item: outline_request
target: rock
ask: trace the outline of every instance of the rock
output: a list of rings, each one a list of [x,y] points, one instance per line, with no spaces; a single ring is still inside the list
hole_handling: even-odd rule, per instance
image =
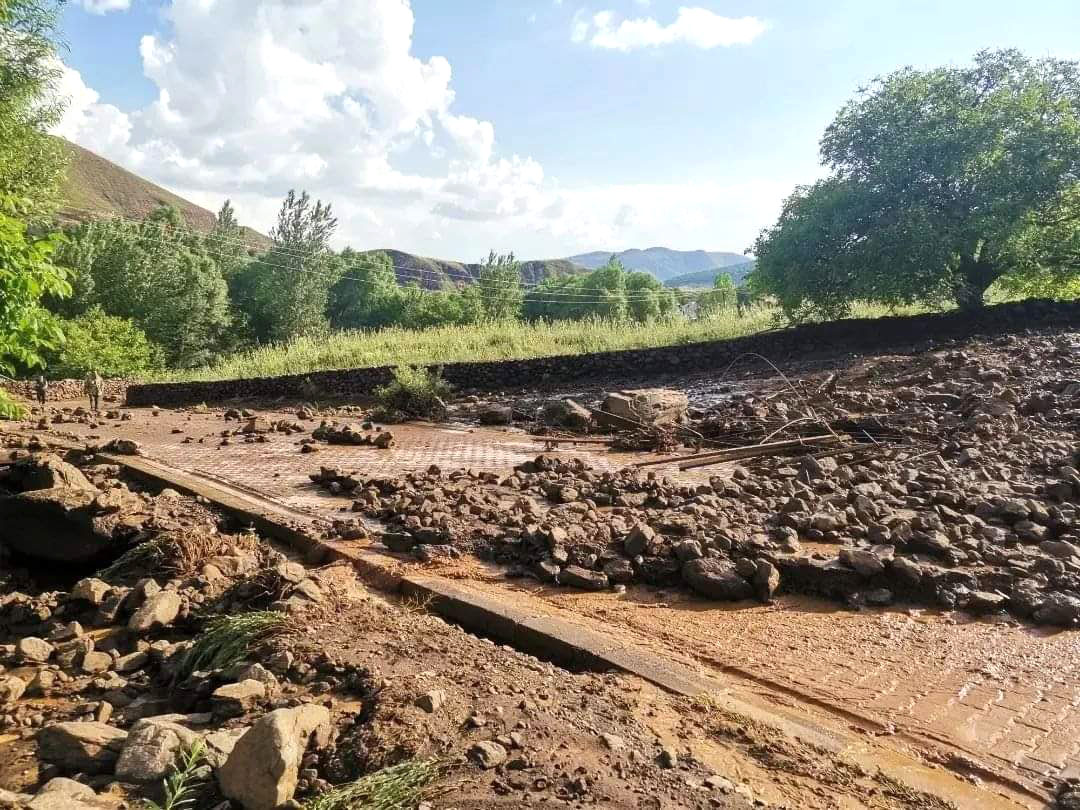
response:
[[[648,524],[637,524],[631,530],[625,539],[623,544],[624,552],[627,556],[632,558],[639,555],[652,556],[657,550],[661,542],[659,535]]]
[[[753,579],[753,585],[757,596],[762,602],[770,603],[780,584],[781,579],[779,570],[770,562],[766,560],[758,560]]]
[[[143,452],[140,444],[133,440],[119,438],[115,438],[104,445],[102,449],[104,452],[122,455],[142,455]]]
[[[1000,593],[984,591],[973,591],[968,596],[965,606],[967,609],[975,613],[988,613],[997,611],[1003,609],[1008,601],[1008,597]]]
[[[59,488],[74,488],[97,491],[93,485],[78,468],[53,454],[45,454],[32,456],[14,465],[9,480],[18,491],[28,491]]]
[[[308,704],[293,708],[278,709],[263,716],[239,739],[224,765],[217,772],[218,785],[225,796],[239,802],[247,810],[273,810],[293,797],[298,780],[300,764],[309,741],[316,731],[329,725],[330,713],[324,706]]]
[[[494,768],[504,763],[508,757],[508,752],[501,744],[491,741],[482,741],[473,744],[468,750],[467,755],[485,770]]]
[[[81,665],[83,672],[90,674],[100,674],[106,672],[112,667],[113,661],[112,657],[108,654],[103,652],[92,651],[86,653],[83,657]]]
[[[676,749],[670,746],[664,746],[661,751],[659,757],[659,763],[663,768],[672,769],[678,766],[679,759]]]
[[[688,407],[688,397],[684,392],[668,389],[650,388],[648,389],[630,389],[610,394],[604,400],[603,411],[621,418],[653,425],[670,425],[684,421]]]
[[[619,557],[608,562],[603,566],[603,570],[612,583],[625,584],[631,582],[634,576],[633,567],[629,560]]]
[[[3,542],[15,551],[30,558],[59,562],[85,562],[104,555],[113,545],[112,535],[95,524],[96,509],[95,505],[96,491],[69,487],[59,487],[51,489],[37,490],[0,498],[0,524],[5,528]]]
[[[141,651],[137,651],[120,657],[114,662],[114,668],[117,673],[126,674],[136,672],[146,666],[149,660],[149,654]]]
[[[237,728],[215,731],[206,735],[204,741],[206,745],[207,759],[212,768],[218,769],[222,767],[234,749],[236,744],[249,730],[249,726],[242,726]]]
[[[63,722],[44,727],[38,732],[36,737],[39,759],[57,766],[63,771],[73,773],[85,772],[91,774],[109,773],[113,770],[128,734],[120,729],[97,722]]]
[[[862,576],[869,577],[882,573],[885,569],[884,563],[879,556],[869,550],[857,548],[842,548],[839,552],[839,560],[852,568]]]
[[[215,690],[211,696],[211,705],[214,716],[220,719],[243,716],[265,698],[267,693],[266,685],[258,680],[248,679],[237,683],[224,685]]]
[[[21,698],[26,691],[27,687],[27,683],[17,676],[0,674],[0,705],[9,703],[13,703]]]
[[[104,602],[107,595],[112,590],[112,586],[102,580],[94,578],[87,578],[77,582],[70,593],[70,597],[75,600],[85,601],[94,606],[99,606]]]
[[[600,737],[606,747],[613,751],[618,751],[626,748],[626,742],[621,736],[605,733],[600,735]]]
[[[136,633],[144,633],[157,626],[169,626],[177,617],[182,605],[181,595],[174,591],[161,591],[148,598],[130,618],[128,625],[129,630]]]
[[[559,584],[565,586],[591,590],[602,590],[608,587],[609,583],[607,575],[602,572],[592,571],[573,564],[561,570],[557,578]]]
[[[198,740],[199,735],[183,726],[166,718],[175,717],[168,715],[164,717],[152,717],[139,720],[131,728],[116,765],[116,777],[122,781],[137,783],[157,782],[167,776],[182,746],[190,746]]]
[[[510,424],[513,420],[513,407],[494,403],[486,403],[476,407],[474,411],[474,415],[478,422],[482,424],[493,425],[501,425]]]
[[[703,558],[686,562],[681,568],[682,580],[697,593],[712,599],[735,601],[749,598],[754,595],[754,590],[748,581],[737,573],[733,564],[721,558]]]
[[[1043,540],[1038,546],[1040,551],[1052,557],[1065,560],[1075,557],[1080,559],[1080,547],[1066,541],[1058,540]]]
[[[428,692],[418,697],[415,701],[416,705],[426,712],[433,713],[439,710],[446,702],[446,694],[444,690],[436,689]]]
[[[551,400],[543,406],[543,417],[547,423],[579,430],[586,430],[591,426],[593,419],[591,412],[583,406],[571,399]]]
[[[50,644],[42,639],[34,637],[24,637],[17,642],[16,647],[16,652],[23,661],[33,663],[44,663],[48,661],[54,651],[54,647]]]
[[[110,798],[97,796],[92,788],[74,780],[58,777],[46,783],[27,805],[28,810],[114,810],[121,806],[119,800]]]
[[[1034,614],[1034,620],[1040,624],[1071,627],[1080,620],[1080,599],[1063,593],[1050,593]]]

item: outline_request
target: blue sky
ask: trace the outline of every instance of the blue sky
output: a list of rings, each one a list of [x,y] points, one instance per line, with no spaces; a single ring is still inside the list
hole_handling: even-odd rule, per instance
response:
[[[472,261],[494,248],[534,257],[661,244],[680,249],[744,250],[793,186],[818,177],[817,141],[835,111],[862,83],[903,65],[963,64],[980,48],[1017,47],[1035,56],[1080,57],[1080,2],[1059,0],[1022,4],[997,0],[936,2],[609,0],[587,5],[573,0],[413,0],[265,0],[73,0],[64,17],[72,108],[60,132],[211,208],[231,196],[244,219],[265,230],[288,187],[304,187],[336,204],[342,223],[338,241],[360,247],[389,247]]]

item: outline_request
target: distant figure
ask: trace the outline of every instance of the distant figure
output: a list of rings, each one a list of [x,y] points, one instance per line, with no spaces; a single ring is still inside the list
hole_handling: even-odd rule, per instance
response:
[[[745,288],[738,288],[736,292],[736,297],[737,313],[738,317],[743,317],[749,308],[751,303],[751,294],[749,290]]]
[[[91,371],[87,376],[84,383],[84,391],[90,401],[92,411],[98,411],[103,387],[103,381],[99,374],[95,371]]]
[[[46,400],[48,387],[48,382],[43,374],[39,374],[35,380],[35,389],[37,401],[42,408],[44,408]]]

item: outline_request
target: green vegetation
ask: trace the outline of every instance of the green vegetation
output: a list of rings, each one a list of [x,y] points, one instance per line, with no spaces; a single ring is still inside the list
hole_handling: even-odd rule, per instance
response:
[[[48,368],[58,377],[81,378],[94,369],[105,378],[134,378],[161,367],[161,352],[130,319],[105,314],[100,306],[96,305],[84,313],[60,324],[66,340],[62,344],[45,353]]]
[[[393,371],[393,380],[387,385],[378,387],[374,393],[381,413],[377,418],[383,421],[399,421],[411,417],[420,417],[424,418],[439,417],[445,418],[445,400],[452,393],[452,386],[442,379],[440,371],[429,371],[420,367],[404,365],[396,367]]]
[[[437,779],[440,773],[439,763],[434,759],[422,760],[411,760],[385,768],[361,778],[354,782],[338,786],[306,802],[303,810],[414,810],[431,784]]]
[[[758,260],[751,285],[776,297],[788,318],[843,316],[857,299],[892,304],[955,302],[965,308],[982,306],[986,291],[1000,278],[1020,290],[1027,284],[1072,284],[1080,271],[1080,71],[1076,62],[1053,59],[1031,60],[1016,51],[981,52],[971,67],[946,67],[923,72],[908,67],[880,79],[842,108],[821,141],[821,156],[833,174],[811,186],[797,189],[785,204],[777,224],[763,231],[752,249]]]
[[[145,810],[186,810],[194,807],[199,796],[206,783],[204,768],[208,763],[206,744],[200,739],[189,746],[183,747],[178,754],[177,760],[168,776],[163,781],[164,800],[162,805],[147,799],[144,803]]]
[[[590,318],[579,321],[531,322],[444,326],[427,329],[390,328],[374,331],[347,331],[319,338],[302,338],[280,346],[263,347],[231,356],[216,365],[192,370],[168,372],[155,376],[160,380],[213,380],[309,373],[318,370],[384,366],[422,366],[454,362],[517,359],[674,345],[739,337],[775,327],[775,308],[758,304],[743,319],[728,310],[697,320],[675,317],[646,324]],[[884,307],[855,307],[853,314],[860,317],[872,317],[890,312]],[[915,312],[916,308],[903,308],[899,312]]]
[[[210,671],[228,667],[242,660],[260,643],[285,631],[289,625],[285,614],[275,611],[255,611],[236,615],[219,617],[211,620],[185,653],[176,674],[177,680],[182,680],[197,671]]]

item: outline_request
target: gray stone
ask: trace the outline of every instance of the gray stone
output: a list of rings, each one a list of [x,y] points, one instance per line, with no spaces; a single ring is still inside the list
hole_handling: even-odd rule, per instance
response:
[[[781,578],[779,570],[770,562],[766,560],[758,560],[753,579],[754,588],[757,596],[762,602],[770,603],[780,584]]]
[[[121,781],[139,783],[157,782],[167,776],[181,748],[195,743],[200,738],[198,734],[173,721],[157,716],[137,721],[132,727],[125,742],[116,766],[116,775]]]
[[[440,689],[436,689],[425,693],[415,700],[416,705],[426,712],[433,713],[437,711],[445,704],[447,697],[445,691]]]
[[[867,577],[882,573],[885,568],[884,562],[875,554],[871,551],[857,548],[842,548],[839,552],[839,560],[852,568],[861,575]]]
[[[113,810],[121,806],[121,802],[118,798],[97,796],[92,788],[74,780],[58,777],[49,781],[27,805],[28,810]]]

